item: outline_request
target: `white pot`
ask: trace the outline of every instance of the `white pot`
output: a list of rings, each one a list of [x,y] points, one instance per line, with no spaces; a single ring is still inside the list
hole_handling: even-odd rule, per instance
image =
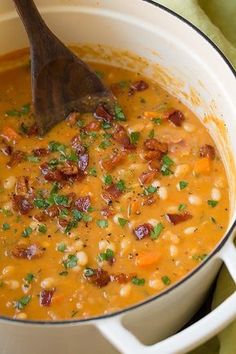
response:
[[[201,33],[183,19],[150,1],[134,0],[50,0],[35,1],[41,9],[46,21],[55,33],[66,43],[98,43],[132,51],[153,62],[165,67],[164,71],[159,68],[157,78],[165,86],[188,105],[208,127],[213,137],[218,140],[218,146],[227,167],[229,179],[232,211],[230,224],[227,234],[208,259],[183,280],[158,296],[118,313],[90,320],[74,321],[63,323],[37,323],[0,319],[0,354],[61,354],[118,353],[108,342],[113,343],[120,352],[132,354],[150,353],[169,354],[185,353],[214,335],[236,317],[236,293],[230,296],[222,305],[198,322],[177,334],[172,335],[185,324],[199,307],[206,295],[223,261],[236,282],[236,254],[233,244],[233,231],[235,224],[235,196],[236,184],[235,179],[236,143],[235,135],[236,129],[236,81],[235,72],[219,50]],[[5,53],[28,45],[26,34],[12,6],[13,1],[5,0],[0,3],[0,53]],[[150,71],[151,66],[141,68],[147,74],[156,76],[154,71]],[[204,112],[218,117],[218,119],[204,119]],[[170,73],[169,80],[164,73],[166,69]],[[198,106],[193,89],[198,93]],[[134,65],[131,59],[129,65]]]

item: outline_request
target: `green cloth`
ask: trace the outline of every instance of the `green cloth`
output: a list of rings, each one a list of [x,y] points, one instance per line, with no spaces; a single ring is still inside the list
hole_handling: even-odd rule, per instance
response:
[[[206,34],[222,51],[236,68],[236,0],[157,0],[155,1],[171,9],[186,18]],[[217,336],[202,346],[188,354],[236,354],[236,321],[235,321]],[[217,306],[235,290],[235,285],[225,267],[223,267],[218,278],[213,300],[212,306],[213,310]]]

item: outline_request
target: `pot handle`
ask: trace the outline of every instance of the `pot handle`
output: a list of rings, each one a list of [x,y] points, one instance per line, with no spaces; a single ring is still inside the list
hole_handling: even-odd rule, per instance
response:
[[[193,349],[197,346],[203,343],[222,330],[236,318],[236,291],[213,311],[197,322],[178,333],[153,345],[147,346],[143,344],[130,332],[122,325],[122,315],[118,317],[113,317],[106,319],[100,320],[95,324],[99,330],[122,354],[178,354],[185,353]],[[223,248],[219,254],[219,258],[224,261],[233,279],[236,283],[236,250],[232,239]]]

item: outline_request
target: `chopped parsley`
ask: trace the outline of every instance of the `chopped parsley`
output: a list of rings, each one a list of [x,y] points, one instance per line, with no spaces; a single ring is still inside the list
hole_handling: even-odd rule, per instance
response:
[[[22,233],[22,236],[26,238],[30,236],[32,234],[33,230],[31,227],[26,227]]]
[[[162,278],[162,282],[166,285],[170,285],[171,281],[169,277],[167,276],[163,276]]]
[[[30,295],[26,296],[28,295],[21,297],[20,299],[15,302],[15,307],[20,310],[22,310],[28,305],[31,300],[32,297]]]
[[[118,222],[121,227],[124,227],[127,223],[129,221],[123,218],[118,217]]]
[[[103,121],[102,124],[102,128],[105,130],[107,130],[111,128],[113,126],[108,122]]]
[[[26,275],[24,279],[28,284],[32,283],[35,278],[35,275],[33,273],[30,273],[26,274]]]
[[[66,249],[67,247],[65,243],[60,243],[57,247],[57,249],[58,251],[63,253]]]
[[[104,220],[97,220],[97,226],[103,229],[108,227],[108,221],[103,219]]]
[[[137,143],[140,138],[140,132],[131,132],[130,136],[130,140],[131,144],[137,144]]]
[[[2,228],[3,231],[6,231],[10,229],[10,225],[7,223],[3,223]]]
[[[187,205],[185,204],[179,204],[178,209],[178,211],[184,211],[187,207]]]
[[[172,174],[174,173],[170,170],[171,166],[175,163],[174,162],[168,155],[164,155],[162,159],[162,163],[161,170],[162,175],[167,176],[171,175]]]
[[[47,226],[44,224],[40,224],[38,227],[38,231],[41,233],[45,234],[47,231]]]
[[[116,104],[114,108],[115,115],[115,119],[118,121],[126,121],[126,117],[121,107],[117,104]]]
[[[27,158],[28,161],[34,163],[39,163],[40,162],[40,158],[37,156],[31,155],[30,154]]]
[[[66,148],[66,145],[63,144],[59,142],[55,141],[51,141],[50,143],[49,141],[48,147],[51,152],[65,152]]]
[[[57,194],[53,196],[54,203],[59,206],[64,206],[64,207],[68,206],[69,202],[69,198],[67,196],[61,195],[57,195]]]
[[[84,276],[86,277],[90,277],[94,275],[95,273],[95,271],[91,268],[85,268],[84,271]]]
[[[96,168],[92,167],[88,170],[89,175],[96,177],[97,177],[97,172]]]
[[[207,202],[209,206],[211,206],[213,208],[217,206],[218,202],[219,201],[213,200],[208,200]]]
[[[151,185],[149,186],[148,187],[144,189],[144,194],[147,195],[152,194],[156,192],[157,192],[157,187],[155,187]]]
[[[68,260],[63,261],[63,264],[66,269],[69,268],[75,268],[73,267],[77,266],[78,259],[76,255],[69,255],[67,259]]]
[[[38,198],[34,200],[34,205],[39,209],[46,209],[50,204],[47,202],[48,201],[42,198]]]
[[[162,124],[162,119],[160,118],[153,118],[152,120],[155,124],[160,125]]]
[[[110,175],[106,175],[106,177],[105,175],[103,179],[105,184],[106,185],[111,185],[112,183],[112,176]]]
[[[145,283],[145,279],[143,278],[139,278],[135,276],[135,277],[132,278],[131,282],[135,285],[139,286],[143,286]]]
[[[158,223],[158,224],[154,226],[153,231],[151,231],[151,235],[150,236],[152,240],[153,240],[157,239],[160,235],[163,229],[164,229],[164,225],[162,223]]]
[[[114,258],[114,252],[110,249],[108,248],[106,251],[99,254],[98,259],[100,261],[108,261]]]
[[[9,110],[5,112],[6,116],[19,117],[29,114],[30,110],[30,104],[28,103],[26,104],[24,104],[19,110],[15,109]]]
[[[148,136],[150,139],[154,138],[155,134],[155,132],[153,128],[149,133]]]
[[[119,180],[116,184],[116,186],[118,189],[118,190],[122,192],[125,191],[126,188],[125,183],[123,180]]]
[[[111,145],[111,142],[109,140],[105,140],[101,142],[99,146],[99,148],[104,149],[104,150]]]
[[[184,189],[188,186],[188,182],[184,181],[180,181],[179,183],[179,187],[181,191],[182,190]]]

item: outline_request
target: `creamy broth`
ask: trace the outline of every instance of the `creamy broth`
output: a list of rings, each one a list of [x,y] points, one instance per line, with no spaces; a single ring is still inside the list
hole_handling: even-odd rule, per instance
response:
[[[115,112],[111,113],[104,107],[98,107],[95,113],[81,115],[73,113],[44,137],[38,137],[31,106],[30,71],[28,64],[0,73],[0,146],[1,182],[0,217],[0,315],[24,319],[47,320],[58,320],[84,318],[116,311],[141,301],[162,291],[182,278],[193,269],[211,252],[222,237],[227,227],[229,216],[228,185],[225,170],[218,151],[207,130],[189,109],[153,82],[136,73],[107,65],[91,64],[117,98]]]

